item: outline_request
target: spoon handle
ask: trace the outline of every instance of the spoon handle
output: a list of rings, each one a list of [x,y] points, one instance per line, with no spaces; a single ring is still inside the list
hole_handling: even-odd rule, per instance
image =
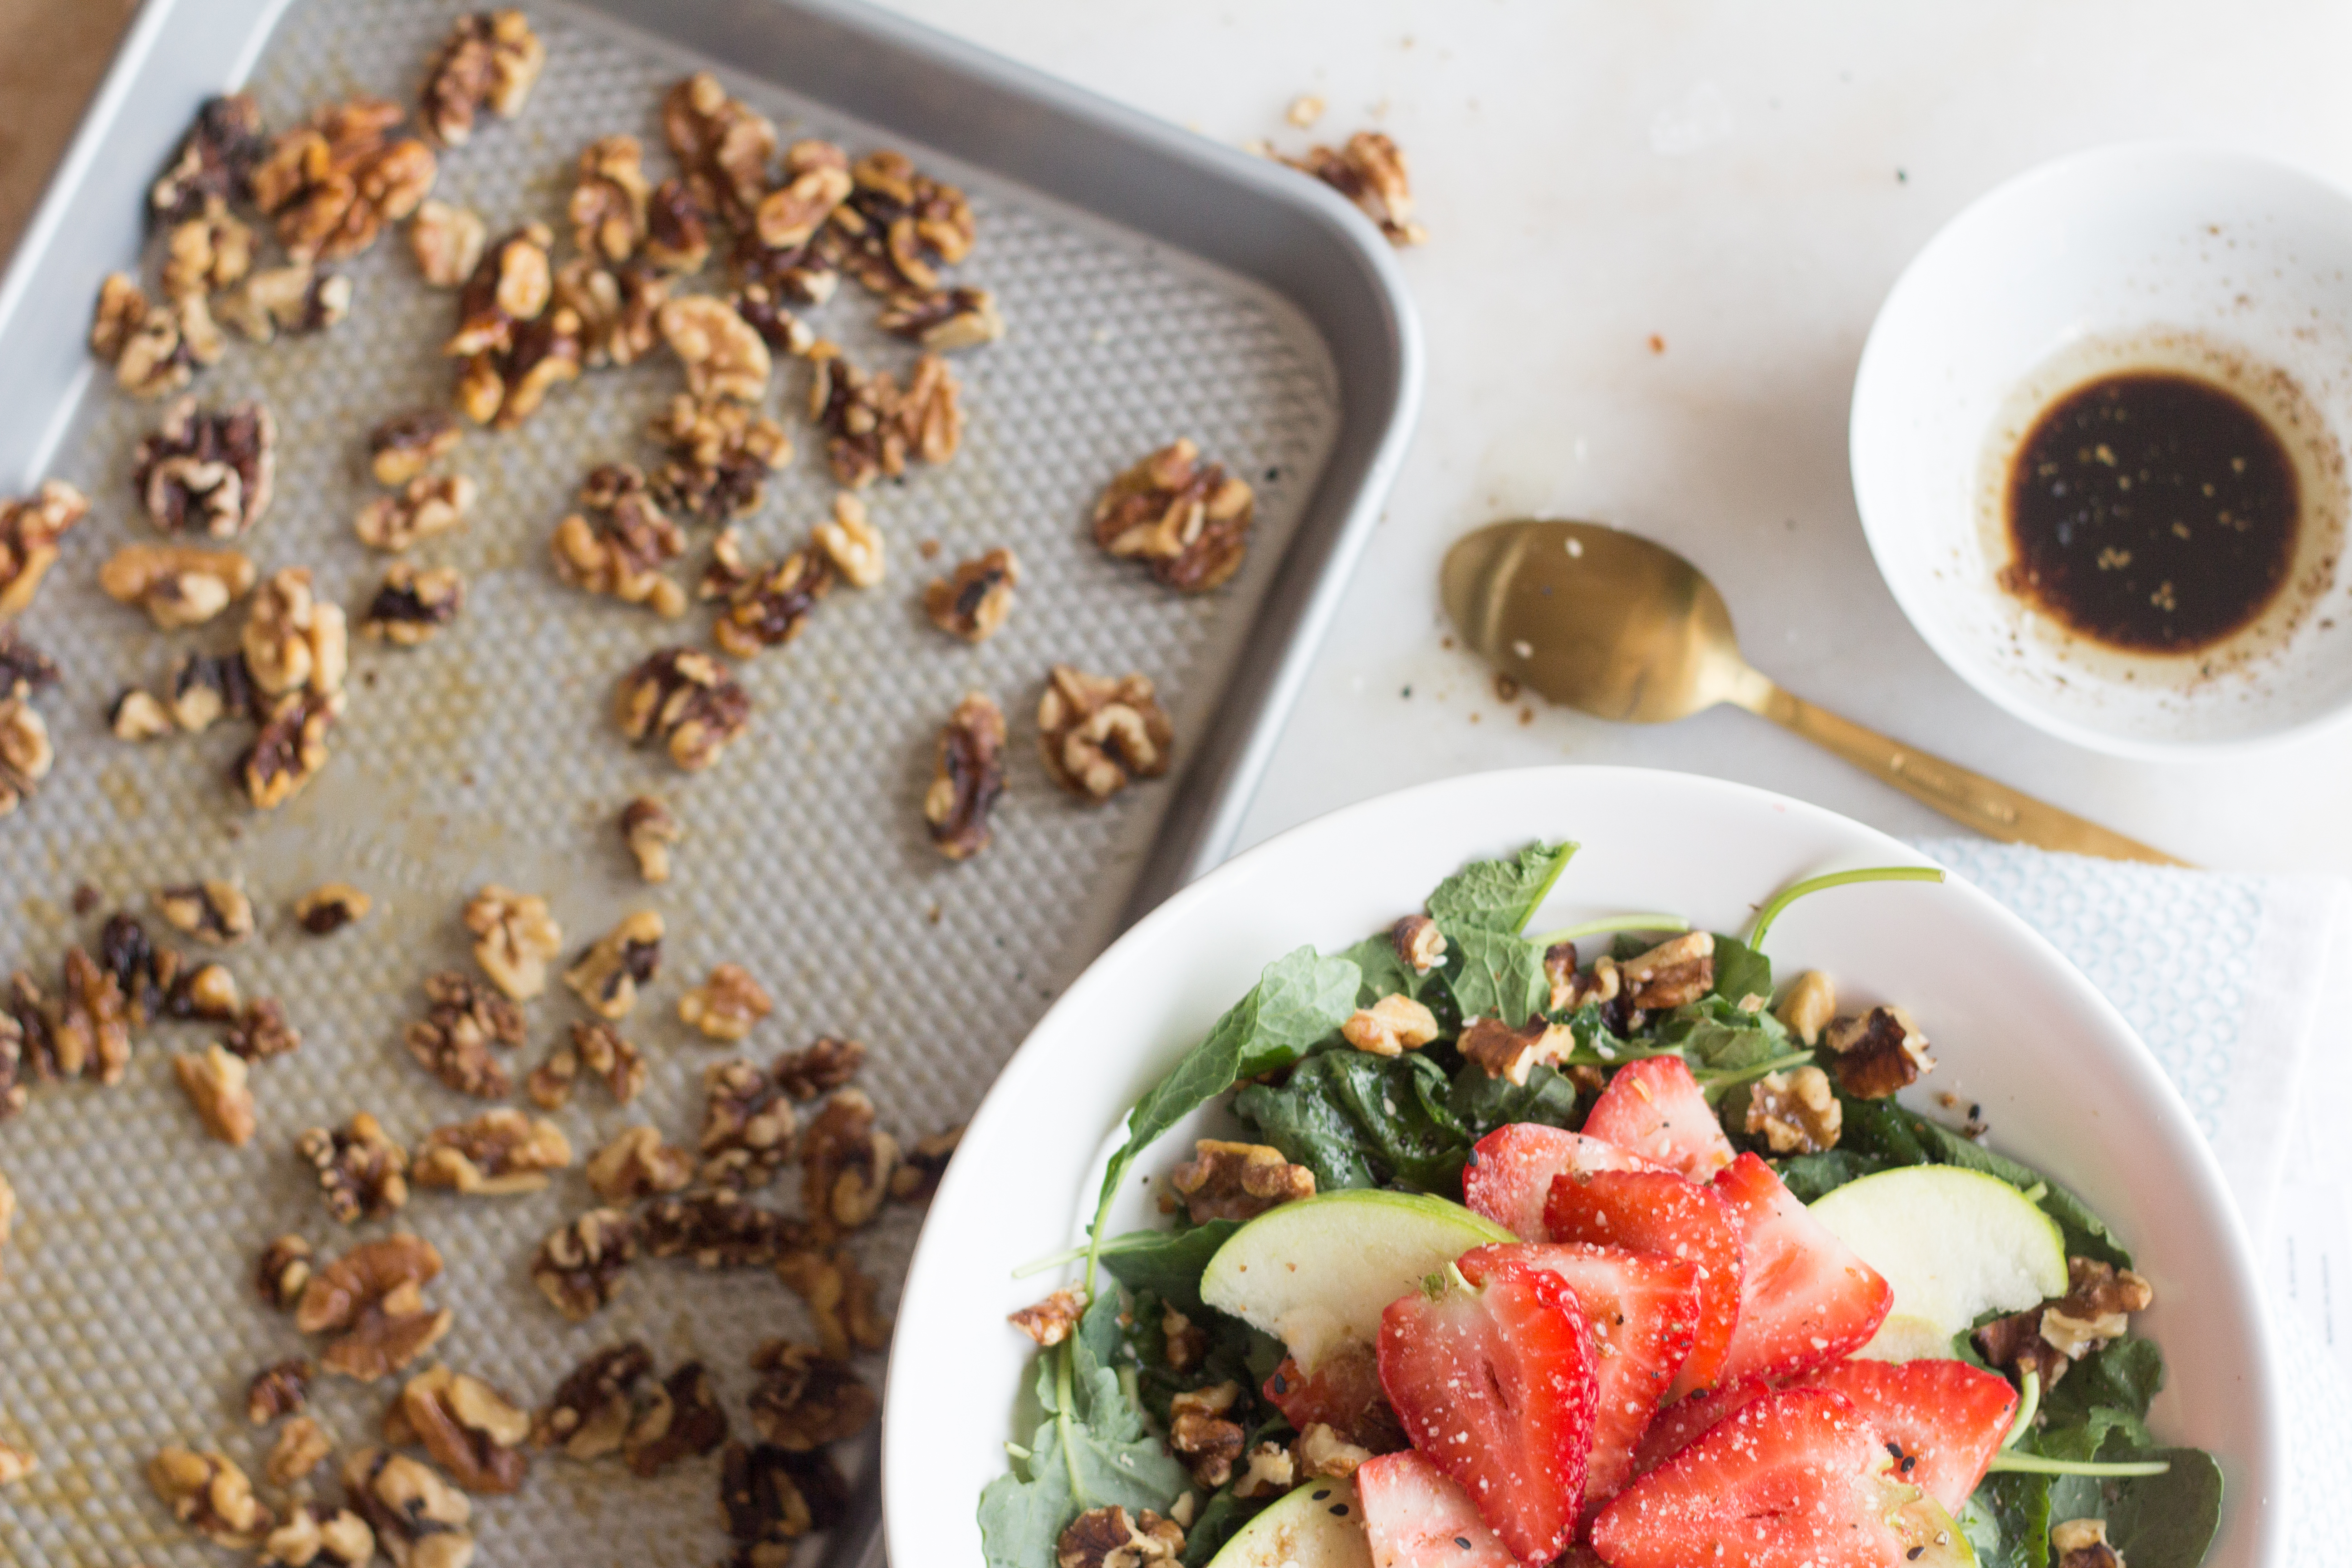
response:
[[[1760,677],[1742,681],[1732,700],[1834,753],[1944,815],[1996,840],[2111,859],[2178,866],[2189,864],[1942,759],[1901,743],[1802,700]]]

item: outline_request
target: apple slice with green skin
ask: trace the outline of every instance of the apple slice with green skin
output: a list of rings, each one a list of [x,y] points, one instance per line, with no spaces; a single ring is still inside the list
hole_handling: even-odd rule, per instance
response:
[[[1460,1205],[1426,1194],[1360,1189],[1339,1191],[1279,1205],[1243,1226],[1212,1257],[1203,1273],[1201,1294],[1206,1305],[1241,1319],[1282,1341],[1303,1372],[1311,1375],[1328,1352],[1345,1342],[1377,1343],[1383,1311],[1390,1303],[1420,1289],[1423,1279],[1475,1247],[1517,1241],[1511,1233]]]
[[[1363,1510],[1353,1482],[1344,1479],[1324,1479],[1297,1488],[1255,1515],[1211,1558],[1208,1568],[1373,1568]]]
[[[1810,1206],[1810,1214],[1886,1279],[1893,1290],[1893,1307],[1876,1332],[1855,1354],[1885,1362],[1949,1357],[1953,1337],[1987,1310],[2019,1311],[2067,1292],[2068,1274],[2062,1231],[2056,1223],[2015,1188],[1990,1175],[1955,1166],[1914,1166],[1877,1173],[1834,1189]]]

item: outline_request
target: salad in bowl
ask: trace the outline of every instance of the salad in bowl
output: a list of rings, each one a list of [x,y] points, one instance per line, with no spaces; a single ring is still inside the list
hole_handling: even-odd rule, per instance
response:
[[[1604,913],[1547,931],[1534,922],[1575,858],[1573,844],[1540,842],[1453,870],[1416,910],[1345,949],[1285,954],[1135,1101],[1089,1189],[1080,1245],[1021,1267],[1036,1295],[1009,1317],[1035,1352],[974,1519],[989,1568],[1501,1568],[1568,1560],[1613,1568],[2198,1568],[2223,1520],[2223,1463],[2150,1425],[2167,1355],[2139,1321],[2158,1301],[2123,1230],[2049,1173],[1988,1147],[1984,1103],[1937,1086],[1937,1018],[1828,967],[1775,973],[1771,934],[1783,911],[1861,882],[1941,879],[1933,867],[1872,868],[1798,881],[1764,902],[1738,933],[1705,930],[1669,909]]]

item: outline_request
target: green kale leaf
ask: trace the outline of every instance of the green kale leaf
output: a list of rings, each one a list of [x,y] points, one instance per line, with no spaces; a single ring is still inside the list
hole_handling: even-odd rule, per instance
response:
[[[1517,936],[1525,928],[1579,847],[1573,843],[1532,844],[1512,859],[1474,862],[1443,881],[1426,901],[1427,913],[1444,929],[1450,941],[1456,930],[1483,930]],[[1465,1016],[1475,1016],[1465,1005]]]
[[[1822,1152],[1793,1156],[1779,1162],[1775,1167],[1783,1184],[1799,1201],[1809,1205],[1837,1187],[1886,1167],[1877,1157],[1838,1147]]]
[[[1525,1085],[1515,1085],[1507,1078],[1493,1077],[1475,1063],[1465,1063],[1454,1075],[1446,1095],[1447,1109],[1474,1142],[1510,1122],[1537,1122],[1573,1131],[1581,1125],[1578,1091],[1570,1079],[1551,1067],[1539,1065],[1533,1068]]]
[[[1441,1194],[1455,1194],[1471,1139],[1445,1102],[1446,1080],[1437,1066],[1416,1053],[1384,1058],[1352,1050],[1333,1050],[1313,1055],[1297,1068],[1282,1086],[1254,1085],[1238,1095],[1234,1109],[1287,1159],[1315,1172],[1318,1192],[1359,1187],[1396,1185]]]
[[[2211,1456],[2196,1448],[2162,1448],[2134,1453],[2133,1458],[2169,1461],[2171,1468],[2164,1475],[2126,1479],[2117,1484],[2116,1494],[2106,1509],[2110,1544],[2134,1568],[2199,1568],[2219,1528],[2223,1492],[2222,1472]]]
[[[1449,946],[1448,983],[1464,1022],[1496,1014],[1514,1028],[1547,1008],[1551,993],[1542,963],[1543,949],[1514,933],[1472,926],[1455,926],[1439,921]]]
[[[1715,981],[1713,994],[1734,1005],[1748,995],[1757,995],[1769,1001],[1774,986],[1770,962],[1764,954],[1733,937],[1718,933],[1714,938]]]
[[[1133,1232],[1107,1241],[1098,1254],[1102,1265],[1128,1289],[1139,1295],[1149,1293],[1174,1306],[1181,1313],[1197,1317],[1205,1310],[1199,1292],[1201,1279],[1209,1259],[1242,1224],[1234,1220],[1214,1220],[1183,1229]]]

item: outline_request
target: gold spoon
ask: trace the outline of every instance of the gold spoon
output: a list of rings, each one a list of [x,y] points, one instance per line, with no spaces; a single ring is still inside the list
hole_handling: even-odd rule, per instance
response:
[[[1444,606],[1471,647],[1499,669],[1549,699],[1607,720],[1647,723],[1677,720],[1726,700],[1780,724],[1990,838],[2109,858],[2171,865],[2189,864],[1932,755],[1910,748],[1793,696],[1748,663],[1738,650],[1727,610],[1717,590],[1692,563],[1660,544],[1603,524],[1529,520],[1495,523],[1459,541],[1445,556],[1441,581]]]

